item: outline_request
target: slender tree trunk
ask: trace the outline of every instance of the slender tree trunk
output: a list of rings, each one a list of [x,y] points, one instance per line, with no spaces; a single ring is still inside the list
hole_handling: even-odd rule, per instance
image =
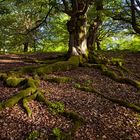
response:
[[[23,43],[24,47],[24,52],[28,52],[28,48],[29,44],[30,43],[27,42]]]
[[[98,40],[96,40],[97,48],[97,50],[101,50],[100,41]]]
[[[86,56],[87,54],[86,55],[87,51],[87,46],[86,31],[86,26],[87,22],[86,15],[76,15],[72,16],[70,20],[67,23],[67,27],[69,34],[69,45],[68,56],[70,57],[72,55],[82,55]]]
[[[98,29],[101,24],[102,23],[100,19],[97,18],[93,23],[93,24],[90,25],[88,33],[87,41],[87,45],[89,52],[93,53],[93,52],[95,49],[95,45],[98,31]]]
[[[96,44],[97,35],[99,27],[102,23],[101,17],[102,17],[103,4],[103,0],[99,0],[97,1],[98,0],[95,1],[96,7],[96,12],[97,10],[96,18],[90,26],[89,28],[87,40],[87,45],[89,52],[89,53],[93,53],[95,49],[95,42]]]
[[[136,10],[135,12],[136,6],[134,5],[136,5],[134,0],[131,0],[131,7],[130,5],[131,11],[131,16],[132,22],[131,23],[133,28],[136,33],[140,34],[140,29],[137,23],[136,14]]]

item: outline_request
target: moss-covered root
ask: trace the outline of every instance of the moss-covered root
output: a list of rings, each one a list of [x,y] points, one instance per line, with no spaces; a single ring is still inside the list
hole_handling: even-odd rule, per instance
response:
[[[117,82],[131,85],[138,89],[140,89],[140,82],[132,80],[132,79],[127,78],[123,77],[119,77],[115,72],[108,69],[105,65],[101,64],[84,64],[84,66],[91,67],[93,67],[101,70],[102,74],[105,74],[103,75],[107,76]]]
[[[28,107],[28,102],[32,100],[35,100],[37,96],[38,92],[38,91],[33,94],[27,97],[23,98],[23,102],[22,100],[23,104],[23,106],[25,109],[29,117],[31,117],[32,113],[32,112],[29,106]]]
[[[9,74],[4,73],[0,73],[0,80],[2,80],[3,81],[5,86],[12,87],[24,86],[27,87],[33,87],[38,86],[39,83],[40,82],[31,78],[21,78],[14,76],[9,75],[11,76],[7,75]]]
[[[18,100],[20,100],[28,96],[29,96],[36,91],[36,89],[32,87],[30,87],[26,89],[21,91],[17,94],[8,99],[4,102],[0,104],[0,106],[1,110],[6,108],[7,107],[12,107],[20,101]]]
[[[72,140],[75,135],[76,131],[82,126],[80,125],[83,125],[85,121],[81,116],[74,112],[70,111],[65,111],[62,113],[60,114],[62,115],[68,119],[69,119],[73,122],[73,126],[70,130],[70,131],[66,133],[66,132],[63,131],[59,128],[55,127],[52,131],[52,138],[50,139],[65,140]]]
[[[116,76],[118,75],[114,72],[107,69],[106,70],[102,70],[102,73],[107,76],[114,80],[115,81],[121,83],[128,84],[132,86],[133,86],[139,90],[140,88],[140,82],[136,81],[133,80],[128,78]]]
[[[30,132],[26,138],[25,140],[36,140],[40,138],[41,133],[39,131],[35,130],[35,131]]]
[[[79,66],[80,62],[80,57],[78,56],[73,56],[69,58],[68,61],[60,61],[52,64],[40,66],[38,67],[33,67],[35,68],[31,67],[26,67],[21,69],[20,72],[23,73],[32,73],[40,75],[44,75],[46,72],[46,74],[49,73],[61,71],[64,71],[73,69]]]
[[[50,139],[61,140],[72,140],[71,135],[70,133],[63,132],[60,128],[54,127],[56,128],[53,128],[52,132],[52,136],[50,136]]]
[[[48,102],[45,98],[45,97],[42,92],[38,92],[37,97],[36,95],[36,100],[43,103],[44,104],[48,106]]]
[[[135,104],[124,101],[113,98],[108,97],[104,97],[107,99],[113,102],[118,104],[127,108],[129,108],[139,113],[140,113],[140,106],[135,105]]]
[[[118,78],[118,82],[125,83],[129,84],[137,88],[138,89],[140,89],[140,82],[139,81],[135,81],[131,79],[127,78]]]
[[[115,98],[109,97],[106,96],[97,91],[96,89],[88,87],[75,87],[83,91],[94,93],[98,96],[102,97],[108,100],[118,104],[127,108],[129,108],[139,113],[140,113],[140,106],[136,105],[135,104],[120,100]]]
[[[25,81],[25,79],[23,78],[11,77],[9,77],[4,80],[4,84],[9,87],[16,87],[22,85],[23,85],[23,84]]]
[[[47,76],[43,76],[43,80],[51,82],[54,82],[59,84],[60,83],[67,83],[72,81],[72,78],[68,77],[55,77],[49,76],[45,75]]]
[[[71,121],[75,124],[74,125],[71,132],[73,133],[73,136],[74,134],[77,130],[78,129],[82,126],[80,125],[83,125],[85,122],[84,118],[82,117],[78,114],[74,112],[70,111],[63,111],[65,112],[61,113],[63,116],[71,120],[73,120]]]
[[[21,82],[25,81],[24,82],[22,86],[24,86],[24,89],[20,91],[20,92],[8,99],[4,102],[0,104],[0,110],[2,110],[6,108],[7,107],[12,107],[20,101],[20,100],[25,98],[35,93],[37,89],[37,84],[38,82],[30,78],[26,79],[17,78],[16,77],[16,81],[19,81],[14,84],[12,84],[12,80],[14,80],[15,78],[10,78],[10,83],[9,80],[6,79],[5,82],[7,81],[11,84],[8,85],[13,86],[17,86],[16,84],[22,83],[20,82],[23,81]]]

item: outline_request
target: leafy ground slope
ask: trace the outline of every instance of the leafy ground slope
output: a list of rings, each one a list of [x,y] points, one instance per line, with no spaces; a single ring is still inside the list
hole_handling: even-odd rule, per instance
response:
[[[92,68],[80,67],[70,71],[60,72],[56,72],[48,75],[54,77],[59,77],[64,76],[71,77],[73,81],[66,83],[58,83],[41,80],[40,88],[44,90],[44,94],[46,99],[53,102],[59,101],[65,104],[66,110],[70,110],[76,112],[80,115],[85,119],[85,123],[78,129],[73,137],[74,140],[140,140],[140,114],[135,112],[130,109],[123,107],[96,95],[96,94],[91,93],[79,90],[74,87],[75,85],[79,86],[83,85],[86,86],[93,87],[104,95],[129,102],[134,103],[140,106],[140,93],[137,89],[130,85],[118,83],[103,75],[100,70]],[[7,108],[0,112],[0,140],[23,140],[27,138],[32,132],[39,132],[41,135],[36,139],[40,140],[47,139],[52,139],[48,137],[51,135],[54,128],[60,128],[64,132],[69,132],[73,125],[71,121],[60,115],[55,114],[48,110],[46,106],[36,101],[30,101],[29,105],[32,110],[32,116],[28,117],[25,111],[20,103],[15,106],[11,108]],[[38,59],[42,60],[47,58],[54,54],[16,55],[0,55],[0,71],[8,71],[11,69],[27,65],[36,65],[35,63],[23,62],[23,60],[28,59]],[[130,78],[140,81],[140,53],[124,53],[121,52],[117,53],[112,52],[108,53],[104,53],[108,58],[115,57],[125,60],[125,67],[133,73],[125,74],[125,75]],[[21,89],[18,88],[11,88],[5,87],[2,81],[0,81],[0,101],[3,101],[15,94]]]

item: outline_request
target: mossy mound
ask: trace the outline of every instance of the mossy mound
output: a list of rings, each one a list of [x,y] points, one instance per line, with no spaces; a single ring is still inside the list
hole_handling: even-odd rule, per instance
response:
[[[4,82],[6,86],[11,87],[16,87],[22,85],[22,83],[26,80],[23,78],[9,77],[7,79],[6,78]]]

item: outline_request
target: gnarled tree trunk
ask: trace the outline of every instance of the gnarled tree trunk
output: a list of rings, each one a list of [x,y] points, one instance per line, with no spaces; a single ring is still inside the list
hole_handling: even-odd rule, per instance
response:
[[[81,15],[77,15],[79,14],[72,16],[71,15],[71,19],[67,22],[67,27],[69,34],[69,45],[68,56],[75,55],[82,55],[86,56],[87,50],[87,45],[86,32],[87,34],[86,29],[87,21],[86,16],[85,14]]]

